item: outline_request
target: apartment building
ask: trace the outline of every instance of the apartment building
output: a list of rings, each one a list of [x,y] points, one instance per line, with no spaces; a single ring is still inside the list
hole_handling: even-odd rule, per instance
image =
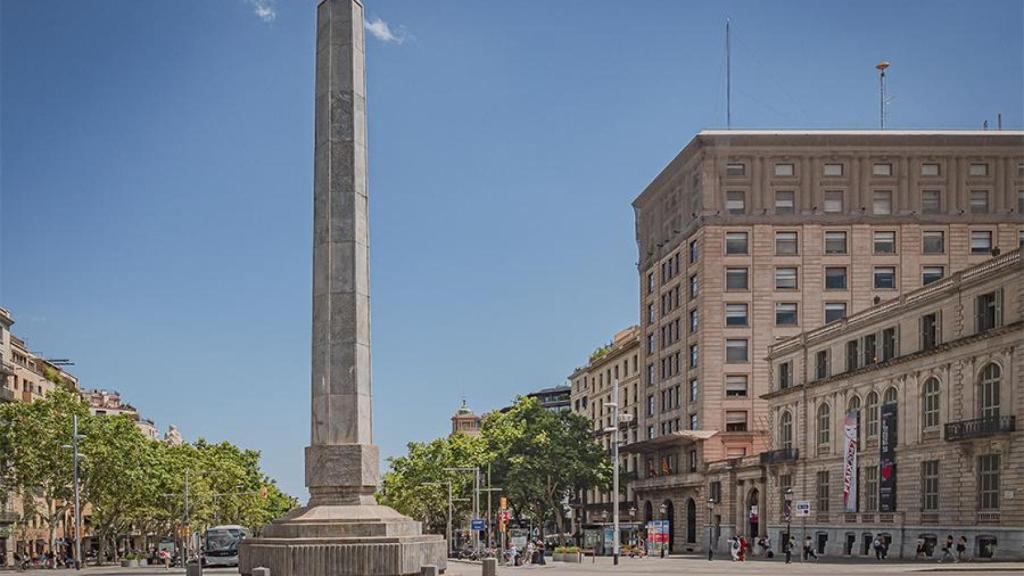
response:
[[[847,317],[1018,247],[1024,239],[1024,132],[984,131],[706,131],[700,132],[634,201],[640,289],[640,403],[652,408],[639,412],[639,441],[626,449],[641,458],[642,477],[633,483],[644,519],[669,519],[672,551],[706,549],[708,518],[722,511],[709,506],[707,474],[714,462],[738,462],[766,451],[771,425],[767,401],[760,397],[771,390],[768,349],[775,342]]]
[[[586,365],[576,369],[569,377],[571,392],[570,400],[573,411],[586,417],[592,424],[594,435],[610,456],[613,448],[613,413],[610,405],[613,401],[613,387],[618,383],[620,412],[626,416],[620,426],[620,442],[628,443],[637,441],[637,419],[640,409],[639,326],[632,326],[617,332],[608,344],[600,347],[591,354]],[[610,555],[612,550],[604,550],[604,531],[612,529],[613,496],[611,491],[589,490],[577,496],[575,507],[579,529],[583,535],[585,546]],[[632,535],[636,534],[640,525],[634,496],[630,488],[623,486],[625,492],[620,498],[620,514],[623,542],[629,542]],[[619,467],[629,476],[636,475],[638,463],[636,456],[622,454]]]
[[[940,545],[949,535],[966,538],[971,558],[1024,558],[1024,432],[1018,427],[1024,413],[1024,269],[1019,248],[827,326],[811,330],[770,347],[771,391],[764,395],[772,422],[771,451],[763,454],[762,478],[727,496],[727,512],[742,526],[750,515],[749,493],[758,490],[769,496],[762,507],[771,537],[781,539],[791,523],[798,537],[809,534],[819,551],[830,555],[872,555],[871,543],[877,536],[889,543],[891,556],[914,558],[920,541],[927,556],[940,557]],[[786,500],[809,502],[810,516],[786,519]]]

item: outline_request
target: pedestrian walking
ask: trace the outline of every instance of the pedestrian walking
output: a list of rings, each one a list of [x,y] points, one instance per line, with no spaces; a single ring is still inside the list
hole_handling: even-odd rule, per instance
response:
[[[942,551],[942,555],[938,561],[938,563],[944,562],[947,558],[951,560],[956,560],[953,555],[954,539],[951,533],[944,542],[941,549]]]
[[[746,561],[747,554],[749,549],[749,541],[743,535],[739,535],[739,561]]]
[[[804,543],[803,554],[803,558],[805,561],[811,557],[813,557],[816,562],[819,558],[814,548],[813,543],[811,536],[806,536]]]
[[[968,559],[966,554],[967,544],[967,540],[965,536],[961,535],[956,545],[956,555],[957,553],[956,561],[959,562],[962,560],[966,561]]]
[[[791,535],[787,535],[783,543],[783,545],[785,556],[785,563],[790,565],[792,557],[792,551],[796,544],[795,538]]]
[[[923,538],[919,537],[916,542],[916,546],[915,559],[919,559],[926,555],[925,542]]]
[[[761,540],[761,544],[763,551],[763,555],[767,558],[771,559],[774,557],[774,553],[770,537],[766,535]]]
[[[734,536],[729,538],[728,543],[730,551],[731,556],[733,561],[739,561],[739,550],[740,546],[738,538]]]

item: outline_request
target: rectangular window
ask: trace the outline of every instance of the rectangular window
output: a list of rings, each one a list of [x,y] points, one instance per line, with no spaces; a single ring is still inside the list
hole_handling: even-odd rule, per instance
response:
[[[969,167],[969,176],[980,177],[988,176],[989,168],[987,163],[971,163]]]
[[[653,324],[656,320],[654,305],[652,304],[648,304],[647,309],[648,324]]]
[[[879,475],[877,466],[868,466],[864,468],[865,487],[864,494],[866,512],[876,512],[878,508],[878,485]]]
[[[936,163],[925,163],[921,165],[921,176],[930,177],[935,177],[940,176],[940,165]]]
[[[924,266],[922,269],[922,285],[926,285],[941,279],[944,275],[944,266]]]
[[[748,394],[748,377],[745,375],[726,375],[725,391],[727,397],[746,397]]]
[[[864,337],[863,346],[863,365],[866,366],[876,363],[878,361],[877,354],[877,337],[873,334],[869,334]]]
[[[825,289],[830,290],[843,290],[847,289],[847,267],[825,267]]]
[[[892,163],[874,163],[872,172],[874,176],[892,176]]]
[[[982,332],[1001,326],[1001,291],[996,291],[976,296],[976,322],[977,332]]]
[[[777,255],[794,255],[798,253],[798,232],[786,231],[784,232],[776,232],[775,237],[775,247]]]
[[[820,380],[829,377],[829,365],[828,361],[829,353],[828,349],[819,350],[815,355],[815,376],[816,380]]]
[[[922,232],[922,250],[923,254],[944,254],[944,231],[938,230],[927,230]]]
[[[985,214],[989,213],[989,191],[981,191],[975,190],[970,192],[970,212],[973,214]]]
[[[739,177],[745,176],[746,172],[746,165],[743,163],[727,163],[726,168],[726,176]]]
[[[690,430],[699,430],[698,423],[698,419],[697,414],[691,414],[689,420]]]
[[[744,267],[742,268],[733,268],[726,268],[726,290],[748,290],[749,286],[748,269]]]
[[[698,330],[699,326],[699,312],[696,308],[689,311],[689,320],[690,334],[694,333]]]
[[[892,214],[892,191],[874,191],[872,197],[872,213],[876,215],[887,215]]]
[[[978,505],[979,510],[992,511],[998,511],[1000,501],[999,497],[1000,483],[1000,456],[997,454],[983,455],[978,457],[978,488],[979,492]]]
[[[986,255],[991,253],[992,247],[992,231],[970,231],[970,250],[971,254],[980,255]]]
[[[873,235],[874,254],[896,254],[896,232],[892,231],[876,231]]]
[[[732,327],[739,326],[748,326],[748,305],[745,303],[726,303],[726,326]]]
[[[652,333],[647,335],[647,353],[650,354],[654,352],[656,348],[656,344],[655,335]]]
[[[788,362],[778,364],[778,380],[777,384],[779,389],[788,389],[792,384],[792,364]]]
[[[653,385],[655,382],[655,368],[654,364],[647,364],[647,376],[646,381],[647,385]]]
[[[789,214],[793,214],[795,211],[795,193],[792,191],[777,191],[775,195],[775,213],[780,215]]]
[[[790,177],[794,176],[794,164],[788,163],[780,163],[774,165],[774,172],[775,176],[780,177]]]
[[[656,401],[654,395],[649,395],[647,399],[647,416],[654,416],[656,413]]]
[[[898,347],[897,332],[895,327],[884,328],[882,332],[882,361],[887,361],[896,357]]]
[[[846,361],[847,363],[846,368],[847,372],[856,370],[859,366],[859,341],[855,339],[847,342],[846,347]]]
[[[931,313],[922,316],[920,321],[921,335],[921,350],[928,350],[936,347],[939,341],[938,334],[938,313]]]
[[[817,488],[816,492],[817,500],[817,513],[829,513],[829,471],[825,470],[817,471]]]
[[[728,214],[740,215],[745,214],[745,193],[742,191],[727,191],[726,209]]]
[[[748,253],[748,234],[745,232],[728,232],[726,235],[726,254],[733,255],[744,255]]]
[[[825,231],[825,254],[847,254],[847,233],[844,231]]]
[[[937,190],[924,190],[922,193],[922,214],[938,214],[942,212],[941,192]]]
[[[828,177],[839,177],[843,176],[843,164],[839,163],[825,163],[823,169],[823,176]]]
[[[726,431],[735,432],[743,432],[747,431],[747,411],[726,411]]]
[[[846,317],[847,307],[846,303],[840,302],[830,302],[825,304],[825,324],[830,323]]]
[[[698,396],[699,382],[697,379],[693,379],[690,381],[689,392],[689,400],[691,404],[697,402]]]
[[[824,198],[824,209],[825,213],[842,213],[844,210],[844,192],[840,190],[831,190],[825,191]]]
[[[726,339],[726,363],[744,363],[748,361],[748,343],[747,339]]]
[[[793,267],[778,267],[775,272],[775,288],[778,290],[796,290],[798,287],[798,281],[797,268]]]
[[[689,297],[692,299],[697,297],[699,293],[698,275],[694,275],[690,276],[689,287]]]
[[[798,323],[797,315],[798,307],[797,303],[781,302],[776,302],[775,313],[776,317],[775,321],[777,326],[796,326]]]
[[[896,289],[896,276],[895,267],[874,267],[874,288],[879,290]]]
[[[1017,210],[1018,214],[1024,214],[1024,190],[1019,190],[1017,194]]]
[[[654,273],[650,272],[647,277],[647,293],[652,294],[655,288],[655,284]]]
[[[697,240],[692,240],[689,245],[689,263],[696,263],[699,258],[699,249],[698,245]]]
[[[699,348],[697,344],[694,344],[689,346],[689,368],[696,368],[699,360]]]

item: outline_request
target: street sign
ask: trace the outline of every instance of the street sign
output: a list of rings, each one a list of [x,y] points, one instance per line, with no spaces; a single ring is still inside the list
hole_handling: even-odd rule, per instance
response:
[[[472,519],[471,526],[472,530],[477,531],[482,531],[486,529],[486,522],[482,519]]]
[[[794,516],[799,517],[806,517],[810,516],[811,512],[811,501],[796,501],[794,511],[795,511]]]

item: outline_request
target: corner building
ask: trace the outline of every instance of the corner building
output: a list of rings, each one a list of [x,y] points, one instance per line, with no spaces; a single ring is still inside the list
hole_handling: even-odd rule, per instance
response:
[[[766,396],[773,425],[772,451],[763,454],[770,497],[765,510],[772,538],[779,542],[789,526],[784,499],[809,503],[810,516],[790,519],[797,540],[810,535],[819,552],[835,556],[869,556],[874,537],[888,542],[891,557],[915,558],[919,541],[926,557],[941,558],[941,545],[949,535],[966,538],[970,558],[1021,559],[1024,555],[1024,435],[1019,427],[1024,413],[1024,266],[1019,248],[845,319],[775,344],[771,349],[772,389]]]
[[[752,458],[767,450],[771,424],[767,402],[760,397],[771,390],[770,367],[765,359],[772,343],[839,320],[1019,246],[1024,234],[1024,131],[701,131],[634,201],[640,285],[642,408],[639,412],[639,441],[626,448],[639,456],[641,477],[632,484],[644,521],[663,518],[671,521],[670,537],[672,552],[707,550],[709,517],[717,528],[711,536],[740,533],[752,536],[766,533],[766,524],[760,521],[767,481],[761,472],[743,479],[745,493],[736,512],[707,504],[724,489],[710,484],[708,471]]]

